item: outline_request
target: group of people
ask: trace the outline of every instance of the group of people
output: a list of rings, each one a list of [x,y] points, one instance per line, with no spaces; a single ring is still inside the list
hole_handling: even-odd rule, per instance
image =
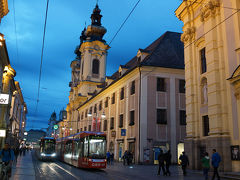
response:
[[[171,175],[169,168],[171,163],[171,154],[169,149],[166,154],[162,152],[161,148],[158,156],[159,166],[158,170],[158,174],[159,176],[162,169],[162,171],[164,176]],[[212,180],[214,180],[216,176],[218,180],[220,180],[220,177],[218,172],[218,168],[221,161],[221,157],[220,156],[216,150],[217,149],[213,149],[212,152],[213,152],[211,160],[211,164],[212,164],[214,170],[212,178]],[[209,157],[207,152],[205,152],[204,156],[201,160],[203,169],[203,173],[205,178],[205,180],[208,180],[208,173],[210,169],[210,157]],[[188,156],[184,153],[186,152],[182,152],[181,156],[180,154],[179,160],[180,160],[183,173],[184,176],[188,175],[187,174],[186,169],[188,165],[189,167],[189,161]]]
[[[221,161],[221,157],[218,153],[217,151],[216,153],[216,149],[213,149],[212,151],[213,155],[212,153],[211,163],[213,167],[214,170],[212,180],[214,180],[216,176],[218,180],[220,180],[220,177],[218,172],[218,168]],[[205,179],[206,180],[208,180],[208,174],[210,167],[210,159],[207,152],[205,152],[204,156],[201,161],[202,161],[203,172]]]
[[[1,151],[0,149],[0,158],[5,164],[7,168],[8,172],[8,175],[10,178],[11,174],[12,165],[15,161],[16,164],[19,155],[21,156],[23,155],[24,157],[27,150],[28,152],[28,148],[24,147],[18,148],[19,147],[11,148],[10,146],[7,142],[6,144],[5,142],[4,147]]]
[[[108,151],[106,155],[107,160],[107,164],[108,164],[111,165],[109,164],[113,165],[114,159],[114,153],[113,152],[111,153]]]
[[[122,157],[123,161],[123,165],[127,165],[125,164],[130,165],[132,163],[133,157],[133,153],[129,152],[131,151],[126,150],[123,155]]]
[[[220,177],[218,172],[218,168],[221,161],[221,157],[217,151],[215,150],[217,149],[213,149],[212,151],[212,155],[211,162],[213,169],[214,169],[212,179],[213,180],[214,180],[216,176],[218,180],[220,180]],[[203,169],[203,173],[205,178],[205,180],[208,180],[208,173],[210,169],[210,158],[207,152],[206,153],[205,151],[204,156],[201,160]],[[179,159],[181,162],[181,164],[184,176],[186,176],[186,167],[189,166],[189,162],[188,157],[185,153],[184,151],[179,158]]]
[[[158,170],[158,174],[159,176],[162,169],[162,171],[164,176],[168,176],[166,175],[170,176],[171,174],[169,169],[171,162],[171,157],[172,157],[169,149],[167,152],[168,153],[163,153],[163,151],[161,148],[158,156],[159,166]]]

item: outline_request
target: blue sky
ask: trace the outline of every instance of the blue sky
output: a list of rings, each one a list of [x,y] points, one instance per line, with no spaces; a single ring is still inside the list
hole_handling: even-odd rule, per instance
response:
[[[47,24],[45,42],[39,103],[38,108],[36,106],[42,42],[45,12],[46,4],[47,0],[15,0],[15,11],[14,10],[13,1],[9,1],[9,12],[7,16],[3,18],[0,26],[0,30],[5,36],[10,60],[12,67],[16,70],[17,74],[15,80],[19,81],[22,89],[24,98],[28,108],[27,121],[27,129],[46,128],[47,124],[53,110],[58,114],[61,109],[65,108],[68,101],[69,89],[68,85],[71,80],[71,74],[70,63],[75,57],[74,51],[76,46],[79,45],[79,37],[86,21],[87,26],[91,23],[90,17],[97,0],[49,0],[49,7]],[[182,32],[182,23],[175,17],[174,12],[182,1],[170,0],[141,0],[137,7],[120,32],[110,46],[107,59],[107,70],[106,74],[110,75],[117,70],[120,64],[124,64],[136,55],[138,49],[146,47],[159,37],[166,31]],[[138,0],[99,0],[99,6],[102,11],[102,24],[107,30],[104,39],[109,43],[118,29]],[[15,12],[16,32],[15,34],[14,13]]]

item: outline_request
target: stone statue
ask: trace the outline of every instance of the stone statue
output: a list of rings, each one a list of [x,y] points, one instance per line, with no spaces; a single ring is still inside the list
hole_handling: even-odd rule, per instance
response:
[[[207,83],[204,83],[203,90],[203,104],[207,104],[208,102],[208,94]]]

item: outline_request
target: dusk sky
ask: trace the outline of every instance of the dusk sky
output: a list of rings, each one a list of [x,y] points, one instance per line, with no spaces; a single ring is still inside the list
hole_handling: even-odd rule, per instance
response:
[[[36,111],[39,73],[41,58],[41,53],[44,23],[47,0],[15,0],[15,11],[16,33],[15,32],[13,0],[9,0],[9,12],[7,16],[3,18],[0,27],[1,31],[5,36],[7,47],[11,65],[17,72],[15,79],[20,82],[24,98],[28,108],[27,121],[27,130],[34,128],[34,129],[47,128],[47,124],[52,112],[55,111],[58,115],[60,110],[66,107],[70,89],[68,85],[71,80],[71,71],[70,64],[75,58],[74,50],[80,42],[79,38],[85,24],[90,26],[91,22],[90,17],[96,4],[96,0],[49,0],[49,4],[45,43],[42,71],[40,94],[38,107]],[[174,12],[180,4],[182,0],[141,0],[137,7],[114,40],[108,52],[107,63],[107,70],[106,75],[110,75],[117,70],[120,64],[124,64],[137,54],[139,48],[145,48],[165,32],[168,31],[182,32],[182,24],[175,16]],[[104,37],[108,44],[138,0],[99,0],[99,5],[102,16],[102,25],[108,30]]]

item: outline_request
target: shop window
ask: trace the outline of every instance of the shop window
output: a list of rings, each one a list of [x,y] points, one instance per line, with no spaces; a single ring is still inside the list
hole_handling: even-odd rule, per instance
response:
[[[157,109],[157,124],[167,124],[167,110],[165,109]]]

